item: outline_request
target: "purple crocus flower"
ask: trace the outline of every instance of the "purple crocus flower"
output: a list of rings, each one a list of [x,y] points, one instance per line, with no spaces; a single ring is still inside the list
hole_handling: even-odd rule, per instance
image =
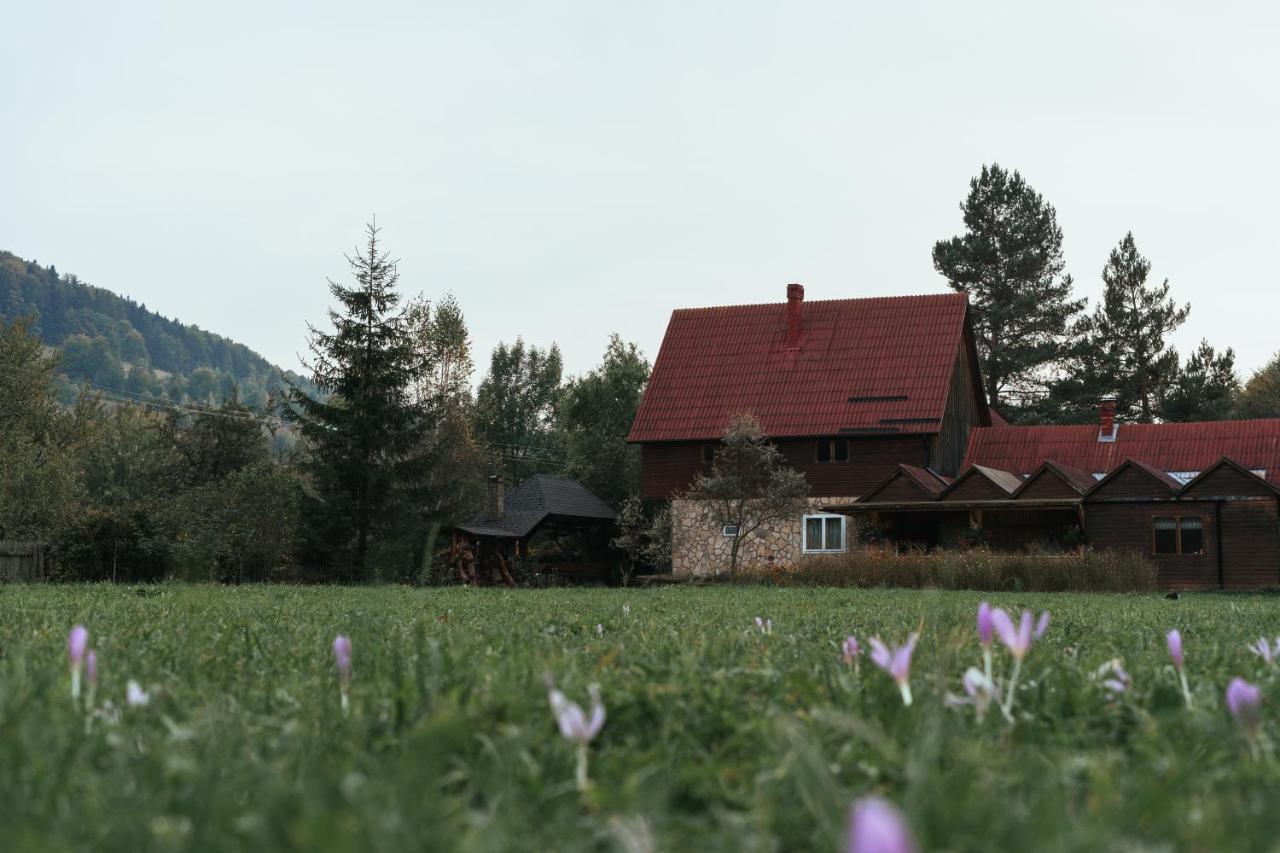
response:
[[[977,627],[981,646],[985,649],[990,650],[993,640],[993,611],[988,602],[984,601],[979,604],[977,616]]]
[[[1184,663],[1182,640],[1180,633],[1177,629],[1172,629],[1166,635],[1168,650],[1176,669],[1180,671],[1183,669]]]
[[[853,664],[860,653],[860,647],[856,637],[851,635],[846,637],[843,643],[842,648],[843,657],[846,664]]]
[[[548,677],[548,701],[562,736],[576,745],[578,761],[576,779],[579,790],[585,790],[588,784],[587,764],[588,760],[588,745],[598,734],[604,725],[606,717],[598,686],[590,684],[588,691],[591,701],[591,709],[589,717],[579,705],[568,700],[564,693],[554,686]]]
[[[1103,688],[1108,692],[1109,698],[1113,698],[1127,691],[1132,682],[1130,677],[1123,667],[1123,662],[1117,658],[1102,665],[1094,674],[1095,679],[1101,679]]]
[[[1261,692],[1259,688],[1239,677],[1235,677],[1230,682],[1225,693],[1225,700],[1228,710],[1236,720],[1251,736],[1256,733],[1260,720],[1259,708],[1261,700]]]
[[[904,705],[909,706],[913,703],[909,680],[912,655],[918,639],[918,634],[913,632],[903,646],[890,649],[877,637],[869,638],[868,643],[871,648],[870,656],[873,662],[892,676],[900,688]]]
[[[993,626],[1002,643],[1009,649],[1017,661],[1021,661],[1030,649],[1033,639],[1041,638],[1048,626],[1049,616],[1047,611],[1043,613],[1033,630],[1033,614],[1028,610],[1023,611],[1019,625],[1015,628],[1009,614],[1004,609],[996,609],[992,615]]]
[[[98,672],[96,651],[91,649],[87,653],[85,661],[86,679],[91,690],[97,687],[98,679]]]
[[[1273,647],[1265,637],[1260,637],[1257,642],[1248,646],[1249,650],[1261,657],[1268,666],[1273,663],[1276,657],[1277,651],[1280,650],[1280,641],[1277,642],[1277,646]]]
[[[335,637],[332,645],[336,666],[340,677],[341,706],[345,714],[349,709],[349,688],[352,671],[352,642],[346,635],[340,634]]]
[[[910,831],[902,815],[893,805],[883,798],[872,796],[860,799],[854,803],[851,809],[845,851],[849,853],[914,853],[917,849]]]
[[[81,676],[87,649],[88,631],[83,625],[77,624],[70,630],[68,638],[68,656],[71,675],[71,692],[73,701],[78,701],[80,696]]]

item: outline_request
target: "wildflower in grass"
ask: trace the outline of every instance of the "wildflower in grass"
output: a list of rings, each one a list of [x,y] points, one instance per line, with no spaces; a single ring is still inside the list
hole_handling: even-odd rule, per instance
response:
[[[572,702],[548,679],[548,700],[561,734],[576,745],[578,758],[576,778],[578,790],[585,790],[588,784],[588,746],[600,731],[605,721],[605,711],[597,684],[589,685],[588,690],[591,700],[591,709],[589,718],[580,706]]]
[[[1172,629],[1166,635],[1167,644],[1170,655],[1179,676],[1185,702],[1187,708],[1192,708],[1192,699],[1184,669],[1184,659],[1181,634],[1177,629]]]
[[[604,632],[603,624],[598,623],[595,627],[596,632],[598,636],[603,636]]]
[[[1225,691],[1225,702],[1230,713],[1251,738],[1256,734],[1260,721],[1260,711],[1261,693],[1259,688],[1239,677],[1234,677]]]
[[[1012,719],[1011,713],[1018,679],[1023,661],[1031,646],[1033,639],[1039,639],[1046,632],[1049,622],[1049,615],[1047,611],[1042,613],[1033,629],[1033,614],[1028,610],[1023,611],[1019,625],[1015,627],[1009,614],[1001,608],[997,608],[992,614],[992,622],[995,632],[1014,657],[1015,662],[1012,674],[1006,688],[1005,700],[1002,706],[1002,711],[1006,719]]]
[[[857,670],[861,650],[857,638],[851,635],[846,637],[842,645],[842,649],[843,659],[846,665],[852,665]]]
[[[150,703],[150,694],[144,691],[138,682],[134,680],[128,680],[126,688],[126,702],[131,707],[144,707]]]
[[[68,655],[71,678],[71,694],[73,701],[79,702],[81,687],[81,675],[87,650],[88,632],[84,626],[77,624],[71,630],[68,637]]]
[[[340,681],[340,687],[341,707],[345,715],[349,712],[349,691],[352,669],[352,647],[351,640],[346,635],[338,634],[333,641],[333,650]]]
[[[1272,664],[1280,653],[1280,638],[1274,647],[1265,637],[1260,637],[1257,642],[1248,646],[1248,649],[1263,659],[1266,664]]]
[[[992,681],[992,655],[994,626],[993,621],[993,610],[987,601],[982,601],[979,606],[977,616],[977,627],[983,654],[984,672],[988,681]]]
[[[871,649],[870,656],[873,662],[892,676],[899,686],[904,706],[912,705],[912,696],[909,681],[912,655],[918,639],[918,634],[913,632],[905,645],[890,650],[878,637],[872,637],[867,641]]]
[[[755,623],[759,631],[763,634],[768,635],[772,633],[773,622],[771,618],[766,620],[758,616],[755,619]]]
[[[911,833],[902,815],[893,805],[883,798],[873,796],[860,799],[853,804],[850,814],[845,853],[914,853],[917,849]]]
[[[629,617],[631,613],[631,609],[628,603],[624,603],[622,610],[624,617]]]
[[[91,708],[94,706],[98,682],[98,672],[96,650],[90,649],[87,653],[85,660],[85,674],[88,687],[86,704]]]
[[[1101,680],[1102,687],[1108,694],[1108,698],[1114,698],[1119,695],[1126,692],[1131,685],[1131,678],[1124,669],[1122,660],[1117,658],[1105,663],[1094,672],[1094,680]]]
[[[962,678],[962,685],[966,695],[962,697],[949,693],[946,698],[946,703],[951,706],[963,706],[970,705],[974,706],[978,722],[982,721],[993,700],[997,695],[995,686],[992,680],[976,667],[969,667]]]

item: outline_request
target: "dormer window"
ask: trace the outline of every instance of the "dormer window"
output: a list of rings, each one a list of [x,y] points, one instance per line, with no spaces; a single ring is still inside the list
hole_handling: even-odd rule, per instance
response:
[[[821,463],[840,462],[849,462],[849,456],[848,439],[820,439],[817,444],[817,462]]]

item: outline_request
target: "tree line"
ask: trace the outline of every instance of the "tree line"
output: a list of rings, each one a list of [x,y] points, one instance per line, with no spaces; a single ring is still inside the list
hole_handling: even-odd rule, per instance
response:
[[[1131,422],[1187,421],[1280,416],[1280,354],[1243,383],[1236,371],[1234,349],[1218,350],[1205,340],[1184,360],[1167,339],[1189,319],[1190,304],[1179,304],[1171,295],[1170,281],[1150,279],[1151,262],[1139,252],[1133,233],[1125,233],[1107,259],[1101,271],[1104,298],[1090,313],[1085,299],[1074,296],[1072,276],[1064,273],[1063,236],[1054,208],[1017,173],[992,164],[971,180],[969,193],[961,205],[965,233],[936,243],[932,252],[933,264],[953,288],[969,295],[984,389],[993,407],[1014,423],[1068,423],[1092,420],[1097,400],[1115,399],[1118,419]]]
[[[370,225],[364,246],[349,258],[350,280],[328,282],[334,306],[324,325],[310,327],[308,379],[289,383],[275,409],[249,407],[232,387],[216,407],[167,401],[121,402],[86,386],[69,404],[59,398],[59,355],[43,346],[30,317],[0,323],[0,456],[6,463],[0,482],[0,539],[36,540],[50,545],[50,563],[63,578],[143,581],[171,576],[236,582],[281,578],[352,581],[418,579],[431,570],[440,530],[481,510],[488,473],[500,471],[513,484],[538,471],[577,478],[615,507],[638,489],[638,450],[625,442],[651,367],[636,347],[613,335],[597,368],[566,378],[558,346],[537,347],[522,340],[497,345],[475,393],[472,345],[461,306],[453,296],[405,298],[377,228]]]

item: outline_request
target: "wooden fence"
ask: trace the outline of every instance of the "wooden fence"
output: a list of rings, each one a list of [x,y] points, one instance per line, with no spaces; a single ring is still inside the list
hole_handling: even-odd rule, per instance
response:
[[[24,582],[45,580],[45,547],[42,543],[34,542],[0,541],[0,582]]]

